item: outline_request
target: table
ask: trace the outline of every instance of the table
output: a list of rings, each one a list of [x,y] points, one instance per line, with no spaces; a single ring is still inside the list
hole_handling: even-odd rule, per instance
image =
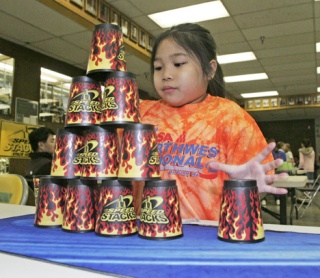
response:
[[[43,278],[44,276],[47,278],[68,277],[87,278],[98,278],[115,277],[115,275],[111,275],[93,272],[93,271],[86,270],[59,264],[46,261],[32,259],[27,257],[14,255],[15,254],[5,253],[0,251],[0,261],[1,269],[0,273],[2,278],[16,277],[31,278]],[[35,214],[35,207],[31,206],[14,205],[4,204],[0,204],[0,219],[25,215],[31,214]],[[0,233],[0,242],[1,240],[1,231]]]
[[[296,214],[296,219],[298,219],[298,209],[296,203],[296,188],[304,188],[307,182],[308,181],[306,176],[289,176],[287,179],[279,181],[274,182],[271,186],[277,187],[286,188],[291,198],[291,203],[290,216],[289,214],[290,219],[290,223],[292,226],[293,222],[293,210],[295,210]],[[283,195],[279,195],[280,199],[280,213],[277,213],[265,207],[262,207],[262,210],[268,213],[280,221],[280,225],[281,224],[287,225],[287,195],[285,194],[281,194]]]
[[[316,227],[273,225],[264,224],[266,241],[254,244],[237,244],[224,242],[217,239],[217,221],[184,220],[184,237],[173,240],[148,240],[142,239],[137,236],[121,237],[104,237],[89,233],[77,234],[65,232],[58,228],[37,228],[33,226],[33,214],[27,214],[34,211],[23,206],[4,205],[0,204],[0,239],[0,251],[7,253],[1,253],[1,277],[26,277],[29,271],[33,274],[49,275],[54,272],[55,277],[100,277],[101,273],[107,273],[108,277],[148,277],[229,277],[296,277],[298,272],[300,277],[317,277],[320,270],[320,249],[316,247],[319,241],[320,228]],[[20,265],[21,257],[29,262]],[[8,274],[3,276],[3,265]],[[39,268],[39,264],[46,265]],[[11,268],[7,265],[11,263]]]

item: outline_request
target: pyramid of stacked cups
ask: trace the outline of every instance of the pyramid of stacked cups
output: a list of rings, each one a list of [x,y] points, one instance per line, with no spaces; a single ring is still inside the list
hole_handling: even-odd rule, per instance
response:
[[[124,236],[139,233],[139,237],[157,239],[182,237],[182,226],[179,207],[177,188],[174,180],[160,180],[160,164],[154,125],[140,123],[139,98],[138,85],[134,74],[127,71],[122,31],[117,25],[105,23],[94,27],[86,76],[73,77],[71,84],[65,126],[57,131],[51,174],[40,179],[36,206],[35,227],[62,227],[63,230],[77,233],[92,231],[99,235],[110,236]],[[145,181],[139,227],[136,218],[132,188],[132,181]]]

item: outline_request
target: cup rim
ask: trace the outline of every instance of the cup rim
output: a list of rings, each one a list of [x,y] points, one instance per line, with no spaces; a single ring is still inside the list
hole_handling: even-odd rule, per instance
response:
[[[109,28],[116,29],[120,31],[121,31],[120,27],[118,25],[109,23],[103,23],[95,25],[95,26],[94,30],[105,28]]]
[[[73,83],[80,82],[86,82],[95,83],[99,88],[100,86],[99,82],[98,82],[94,79],[90,77],[86,76],[76,76],[72,78],[71,86]]]
[[[257,185],[257,181],[253,179],[229,179],[224,181],[224,186],[227,187],[237,187],[235,188],[244,187],[256,187]]]

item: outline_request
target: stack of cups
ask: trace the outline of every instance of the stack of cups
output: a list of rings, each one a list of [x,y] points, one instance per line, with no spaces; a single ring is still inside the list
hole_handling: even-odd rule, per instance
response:
[[[132,181],[145,181],[144,196],[142,207],[143,213],[139,235],[144,238],[176,238],[182,236],[182,230],[176,183],[170,180],[160,181],[160,163],[155,129],[153,125],[140,123],[139,94],[138,86],[135,75],[127,71],[123,37],[120,27],[112,24],[104,23],[96,26],[93,32],[86,76],[79,76],[72,79],[65,123],[65,127],[58,130],[56,137],[55,148],[50,176],[40,181],[38,202],[39,210],[36,215],[35,226],[43,226],[43,212],[59,218],[59,225],[64,231],[81,233],[95,230],[96,235],[111,236],[126,236],[139,233],[134,207],[135,202],[132,191]],[[60,212],[45,211],[47,199],[54,187],[54,203]],[[149,219],[154,214],[161,215],[161,219],[157,218]],[[56,226],[56,219],[49,225]],[[151,228],[156,227],[155,232]]]
[[[140,117],[138,85],[134,74],[127,71],[122,33],[119,26],[105,23],[96,26],[93,33],[87,71],[87,75],[103,85],[100,124],[100,128],[91,129],[87,131],[84,150],[82,154],[82,179],[98,179],[102,181],[99,190],[99,200],[97,205],[96,226],[95,231],[97,235],[112,236],[125,236],[137,233],[137,226],[131,185],[131,181],[138,180],[152,180],[160,178],[160,167],[154,126],[140,124]]]

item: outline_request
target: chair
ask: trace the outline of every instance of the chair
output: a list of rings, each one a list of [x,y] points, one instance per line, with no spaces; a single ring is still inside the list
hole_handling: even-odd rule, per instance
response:
[[[307,184],[307,186],[303,188],[297,188],[297,190],[303,193],[303,197],[298,200],[302,202],[298,208],[298,212],[301,208],[304,208],[304,210],[300,217],[301,218],[302,218],[312,203],[315,204],[320,210],[320,207],[314,200],[316,196],[319,191],[320,187],[319,183],[320,177],[320,173],[315,180],[311,183]]]
[[[16,174],[0,174],[0,203],[4,203],[15,204],[25,205],[28,199],[29,191],[29,189],[28,184],[26,180],[23,176]]]

